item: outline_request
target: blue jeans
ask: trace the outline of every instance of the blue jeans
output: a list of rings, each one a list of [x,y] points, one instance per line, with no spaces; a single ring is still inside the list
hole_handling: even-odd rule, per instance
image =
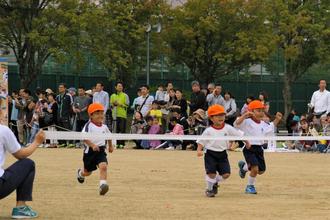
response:
[[[28,143],[32,143],[34,140],[36,135],[40,129],[39,126],[39,124],[37,124],[33,123],[31,130],[30,139],[29,137]]]

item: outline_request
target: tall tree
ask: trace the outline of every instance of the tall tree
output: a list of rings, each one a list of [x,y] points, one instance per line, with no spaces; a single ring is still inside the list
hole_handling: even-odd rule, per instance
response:
[[[148,21],[157,15],[161,14],[161,8],[166,6],[163,0],[143,0],[139,1],[131,0],[109,0],[97,5],[91,3],[84,14],[85,34],[84,38],[86,47],[108,71],[112,73],[113,78],[122,80],[128,83],[133,81],[132,75],[139,67],[147,65],[144,58],[145,52],[145,32]]]
[[[50,55],[54,54],[54,56],[65,53],[59,48],[66,48],[72,41],[77,33],[74,32],[73,26],[79,15],[78,8],[78,0],[0,0],[0,46],[12,49],[15,55],[19,68],[19,76],[22,87],[28,87],[42,71],[42,66]]]
[[[320,1],[316,0],[302,1],[287,0],[273,1],[270,0],[265,2],[267,2],[269,14],[268,18],[273,28],[273,32],[276,37],[279,50],[284,52],[285,68],[283,78],[283,94],[285,113],[286,117],[292,109],[292,93],[291,88],[292,84],[308,71],[308,69],[321,60],[321,53],[326,54],[322,47],[325,45],[329,45],[329,41],[326,43],[329,30],[324,19],[327,7],[329,10],[329,5],[328,1]]]
[[[181,7],[178,7],[169,12],[168,16],[170,19],[166,25],[166,32],[164,35],[164,39],[170,47],[170,56],[174,62],[183,62],[190,70],[194,78],[204,82],[208,82],[213,81],[223,75],[238,71],[254,63],[261,62],[268,58],[268,54],[272,51],[274,40],[269,31],[266,31],[270,28],[264,24],[266,14],[264,0],[252,0],[248,1],[242,0],[190,0]]]

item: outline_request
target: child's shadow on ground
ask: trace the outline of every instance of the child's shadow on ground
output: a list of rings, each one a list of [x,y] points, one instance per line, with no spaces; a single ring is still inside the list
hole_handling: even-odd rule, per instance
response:
[[[4,216],[0,216],[0,220],[11,220],[11,217],[9,215],[8,217]]]

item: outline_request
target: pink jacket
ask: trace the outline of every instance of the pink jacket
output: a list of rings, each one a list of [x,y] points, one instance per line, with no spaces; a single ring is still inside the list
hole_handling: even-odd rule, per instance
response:
[[[183,126],[179,124],[176,124],[172,131],[171,133],[170,131],[170,134],[175,135],[184,135],[184,133]]]

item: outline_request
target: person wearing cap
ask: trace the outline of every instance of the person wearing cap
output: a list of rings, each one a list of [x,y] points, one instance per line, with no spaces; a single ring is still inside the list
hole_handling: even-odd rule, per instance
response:
[[[190,108],[190,115],[192,115],[196,110],[201,109],[206,110],[206,98],[205,94],[201,91],[200,85],[198,81],[193,81],[192,84],[192,92],[190,102],[188,103]]]
[[[227,153],[227,149],[229,149],[229,141],[217,140],[204,140],[200,137],[197,141],[198,146],[197,151],[197,156],[199,157],[203,156],[203,147],[205,153],[204,160],[206,175],[205,177],[207,186],[205,193],[207,197],[214,197],[218,192],[218,185],[230,176],[230,165],[228,159]],[[235,136],[242,137],[244,133],[225,123],[226,112],[224,107],[220,105],[216,104],[209,107],[207,112],[212,125],[210,126],[203,132],[201,137],[214,137]]]
[[[85,149],[83,158],[84,168],[79,168],[77,172],[77,179],[79,183],[84,183],[86,177],[91,175],[93,171],[97,170],[98,167],[100,171],[100,179],[99,194],[104,195],[108,192],[109,188],[107,181],[107,168],[108,164],[106,151],[107,145],[109,153],[112,153],[114,148],[113,148],[111,140],[107,140],[100,138],[93,138],[88,140],[84,140]],[[105,110],[102,104],[98,103],[94,103],[88,106],[88,112],[90,120],[84,127],[82,133],[107,134],[111,133],[106,125],[103,124],[104,118],[105,117],[104,112]]]
[[[274,135],[277,126],[280,122],[282,118],[282,114],[278,111],[274,121],[270,123],[263,121],[265,113],[265,107],[263,103],[259,100],[255,100],[250,102],[248,106],[248,111],[240,117],[235,120],[234,126],[244,132],[246,136],[262,137]],[[239,171],[239,176],[244,179],[246,174],[250,169],[250,173],[248,177],[248,184],[245,190],[246,194],[258,194],[255,188],[256,176],[264,173],[266,169],[263,148],[264,140],[249,140],[250,144],[251,145],[247,145],[243,148],[243,152],[246,162],[242,161],[238,161]]]

